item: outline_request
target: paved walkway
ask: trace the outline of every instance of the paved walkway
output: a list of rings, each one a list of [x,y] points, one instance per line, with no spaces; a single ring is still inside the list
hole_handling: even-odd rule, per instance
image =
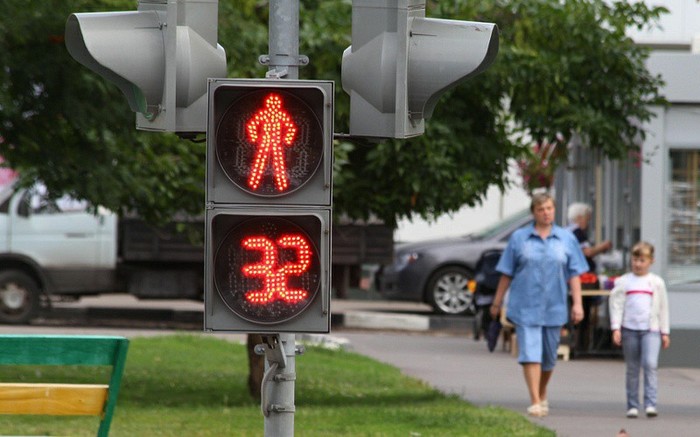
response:
[[[659,416],[653,420],[642,417],[635,419],[625,419],[624,364],[620,359],[581,359],[558,363],[550,385],[550,415],[542,419],[531,419],[537,423],[556,431],[557,436],[613,436],[624,427],[631,437],[658,436],[688,437],[700,435],[700,369],[661,368],[659,372]],[[349,339],[352,350],[398,367],[406,374],[423,380],[446,393],[455,394],[477,405],[496,405],[524,413],[529,401],[521,369],[514,357],[498,348],[490,354],[484,342],[476,342],[468,336],[415,335],[390,333],[335,331],[335,335]]]
[[[601,358],[582,358],[558,363],[550,385],[550,415],[545,418],[531,420],[555,431],[558,436],[582,437],[599,436],[615,436],[623,427],[631,437],[656,437],[660,436],[689,437],[700,436],[700,368],[660,368],[659,373],[659,416],[651,420],[643,416],[637,419],[626,419],[625,414],[624,363],[621,359]],[[474,341],[469,332],[450,330],[446,334],[418,335],[414,333],[346,331],[334,330],[334,335],[350,340],[351,349],[400,368],[406,374],[420,379],[446,393],[455,394],[477,405],[496,405],[524,413],[529,401],[522,371],[515,358],[503,350],[500,343],[493,353],[489,353],[485,343]],[[337,311],[373,311],[372,303],[362,303],[362,308],[352,301],[337,301]],[[373,309],[381,312],[374,317],[380,317],[386,302],[376,302]]]

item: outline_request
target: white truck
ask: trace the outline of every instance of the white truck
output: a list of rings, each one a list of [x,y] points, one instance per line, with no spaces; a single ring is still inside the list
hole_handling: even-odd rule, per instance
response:
[[[121,292],[145,299],[203,299],[204,248],[201,243],[192,243],[188,237],[192,233],[176,231],[175,224],[165,228],[154,228],[137,218],[121,218],[102,208],[90,209],[87,204],[65,197],[53,202],[47,198],[45,187],[38,185],[30,189],[14,189],[10,179],[0,176],[0,324],[20,324],[28,322],[57,299],[77,299],[81,296]],[[362,266],[390,263],[393,252],[393,229],[380,224],[342,223],[333,227],[333,286],[339,297],[345,297],[347,289],[360,285]],[[203,233],[204,223],[202,219],[188,222],[178,221],[177,226],[189,226],[196,232]]]
[[[48,200],[45,189],[40,185],[27,189],[14,189],[11,183],[0,188],[0,324],[14,324],[25,323],[39,314],[39,310],[56,299],[75,299],[79,296],[115,292],[126,292],[141,298],[179,298],[200,299],[202,295],[203,273],[203,248],[201,244],[192,244],[185,235],[170,229],[152,228],[139,219],[120,218],[103,208],[90,209],[87,204],[65,197],[55,201]],[[202,228],[203,222],[199,221],[190,225]]]

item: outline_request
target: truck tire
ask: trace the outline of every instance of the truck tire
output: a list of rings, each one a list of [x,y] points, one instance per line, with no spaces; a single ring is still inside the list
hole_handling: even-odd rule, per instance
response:
[[[18,270],[9,270],[0,272],[0,323],[5,324],[24,324],[31,320],[38,312],[40,304],[40,291],[38,286],[34,280],[26,274]]]

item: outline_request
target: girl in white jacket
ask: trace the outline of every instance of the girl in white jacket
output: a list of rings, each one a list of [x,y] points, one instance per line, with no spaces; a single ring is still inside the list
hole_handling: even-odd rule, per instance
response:
[[[625,274],[616,280],[609,301],[612,336],[613,343],[618,346],[622,345],[626,367],[627,418],[638,418],[640,408],[639,397],[639,381],[640,367],[644,373],[644,406],[647,417],[655,417],[657,413],[657,378],[658,358],[661,346],[666,350],[670,345],[669,307],[666,288],[663,279],[648,271],[654,259],[654,247],[646,242],[639,242],[632,247],[631,272]]]

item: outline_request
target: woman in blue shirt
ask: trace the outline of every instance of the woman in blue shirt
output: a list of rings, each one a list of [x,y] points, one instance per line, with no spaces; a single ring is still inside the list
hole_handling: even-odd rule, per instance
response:
[[[555,202],[550,194],[533,194],[531,206],[534,222],[512,233],[496,268],[502,275],[490,310],[493,318],[499,314],[506,290],[510,287],[506,316],[516,327],[516,335],[519,351],[518,361],[522,366],[531,401],[527,411],[531,416],[542,417],[548,414],[547,385],[551,377],[556,361],[561,329],[568,319],[567,295],[570,290],[573,303],[571,313],[572,323],[579,323],[583,317],[583,310],[579,275],[588,271],[588,265],[577,241],[572,233],[554,224],[555,212]]]

